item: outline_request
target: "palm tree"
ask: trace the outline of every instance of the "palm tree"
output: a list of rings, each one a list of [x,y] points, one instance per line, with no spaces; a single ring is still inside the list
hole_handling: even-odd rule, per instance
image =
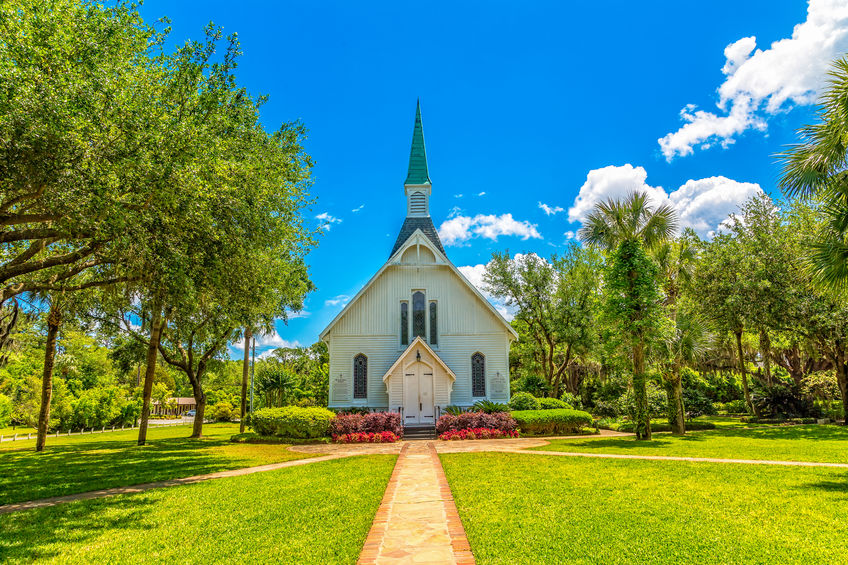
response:
[[[820,99],[820,123],[808,125],[798,131],[802,141],[778,155],[782,158],[783,166],[780,187],[788,196],[814,197],[822,203],[821,210],[827,220],[827,227],[819,234],[818,241],[812,244],[808,258],[811,269],[821,283],[829,287],[848,287],[848,143],[848,55],[835,61],[829,73],[829,84]]]
[[[644,248],[649,250],[672,237],[677,231],[677,219],[675,210],[670,205],[661,205],[655,208],[650,205],[647,193],[634,191],[623,199],[609,199],[596,205],[584,222],[578,233],[578,238],[583,242],[601,247],[609,251],[616,250],[624,241],[639,242]]]
[[[585,221],[577,236],[585,243],[601,247],[615,255],[612,272],[618,267],[621,278],[620,291],[626,304],[620,304],[617,309],[625,313],[623,318],[624,332],[628,338],[632,358],[634,395],[637,402],[636,434],[639,439],[651,439],[650,416],[647,404],[645,361],[644,355],[650,316],[657,307],[655,296],[658,292],[656,286],[656,266],[645,254],[645,250],[651,250],[672,237],[677,229],[676,213],[669,205],[651,206],[645,192],[633,192],[623,199],[611,199],[597,204]]]

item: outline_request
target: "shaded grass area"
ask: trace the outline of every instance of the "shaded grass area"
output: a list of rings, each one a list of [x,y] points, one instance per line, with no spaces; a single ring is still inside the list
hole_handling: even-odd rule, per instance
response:
[[[632,437],[604,438],[589,440],[575,439],[551,440],[551,444],[531,449],[543,451],[577,452],[696,457],[768,460],[848,463],[848,428],[830,425],[795,425],[774,427],[738,428],[731,427],[707,431],[692,432],[680,437],[664,434],[657,434],[652,441],[639,441]]]
[[[848,474],[845,470],[773,467],[706,463],[581,459],[498,453],[444,454],[440,456],[473,552],[479,564],[592,563],[605,564],[640,563],[810,563],[843,563],[848,547],[848,523],[837,518],[848,512]]]
[[[126,495],[72,503],[0,516],[0,561],[11,563],[38,561],[70,563],[355,563],[389,479],[396,456],[377,455],[337,460],[184,486],[153,490],[137,495]]]
[[[40,454],[34,451],[34,440],[1,444],[0,450],[0,504],[24,501],[120,486],[124,486],[271,463],[312,456],[288,451],[286,445],[233,444],[228,441],[239,426],[231,424],[209,424],[204,427],[205,438],[197,440],[186,437],[191,433],[191,426],[152,428],[148,431],[148,444],[142,447],[136,446],[138,430],[55,438],[49,438],[46,450]]]

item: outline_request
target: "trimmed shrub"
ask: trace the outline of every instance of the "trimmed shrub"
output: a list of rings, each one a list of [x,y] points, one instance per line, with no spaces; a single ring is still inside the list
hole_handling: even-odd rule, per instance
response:
[[[544,410],[559,409],[573,409],[573,407],[565,402],[561,400],[553,398],[539,398],[538,400],[540,407],[540,409]]]
[[[687,421],[685,424],[685,431],[711,430],[716,428],[715,424],[711,422],[697,421]],[[611,429],[616,431],[632,433],[636,430],[634,423],[630,421],[607,427],[604,429]],[[651,421],[651,428],[652,432],[668,432],[672,431],[671,425],[667,422],[659,422]]]
[[[364,414],[338,414],[331,424],[331,435],[338,436],[360,433],[374,433],[391,432],[399,437],[403,437],[403,429],[400,414],[396,412],[376,412]]]
[[[482,400],[475,403],[472,407],[472,411],[481,411],[490,414],[500,412],[508,412],[510,408],[507,404],[499,403],[487,400]]]
[[[234,443],[269,444],[305,444],[328,443],[330,439],[325,437],[319,438],[308,439],[294,438],[285,438],[274,436],[262,436],[253,432],[248,432],[241,434],[236,434],[231,437],[230,441]]]
[[[503,431],[512,431],[516,429],[516,421],[506,412],[499,412],[491,414],[487,414],[483,412],[465,412],[458,415],[446,414],[440,417],[436,424],[436,430],[439,435],[448,431],[478,428],[497,429]]]
[[[587,412],[570,409],[553,409],[549,410],[532,410],[514,411],[510,413],[515,420],[521,433],[527,435],[548,435],[571,434],[579,433],[582,428],[591,425],[593,421],[592,416]]]
[[[513,410],[540,410],[540,405],[538,399],[531,394],[526,392],[518,392],[513,395],[509,402],[509,407]]]
[[[474,429],[450,430],[439,435],[440,440],[464,440],[487,439],[516,438],[520,436],[517,430],[510,431],[505,431],[497,429],[481,428],[472,428]]]
[[[361,432],[338,435],[333,435],[333,441],[339,443],[393,443],[399,440],[401,438],[390,431],[377,432],[379,433]]]
[[[277,408],[263,408],[252,413],[251,424],[254,430],[261,436],[271,436],[301,438],[316,438],[328,435],[331,423],[336,414],[324,408],[313,407],[305,408],[292,406]]]

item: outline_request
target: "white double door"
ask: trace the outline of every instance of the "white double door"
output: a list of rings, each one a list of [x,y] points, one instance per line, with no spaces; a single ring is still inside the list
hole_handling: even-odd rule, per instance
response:
[[[434,405],[433,383],[434,381],[432,368],[420,362],[415,362],[404,370],[404,425],[419,424],[431,424],[435,422],[434,416],[435,412]]]

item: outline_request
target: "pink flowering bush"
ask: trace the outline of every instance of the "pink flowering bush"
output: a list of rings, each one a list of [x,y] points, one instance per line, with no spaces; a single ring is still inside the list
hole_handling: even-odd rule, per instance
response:
[[[516,430],[517,426],[516,422],[508,412],[499,412],[488,414],[481,412],[467,412],[456,415],[446,414],[440,417],[436,424],[436,430],[438,434],[442,434],[448,431],[454,431],[478,428],[495,429],[507,432]]]
[[[369,432],[357,432],[338,435],[334,434],[332,438],[334,442],[347,444],[352,443],[394,443],[401,438],[391,431],[384,431],[375,433]]]
[[[367,414],[338,414],[333,420],[331,424],[331,435],[338,436],[360,433],[379,433],[387,431],[394,433],[398,437],[403,437],[403,429],[400,414],[396,412],[376,412]]]
[[[516,438],[520,436],[517,430],[504,430],[488,428],[469,428],[458,430],[450,430],[440,434],[438,439],[447,441],[454,440],[496,439],[505,438]]]

